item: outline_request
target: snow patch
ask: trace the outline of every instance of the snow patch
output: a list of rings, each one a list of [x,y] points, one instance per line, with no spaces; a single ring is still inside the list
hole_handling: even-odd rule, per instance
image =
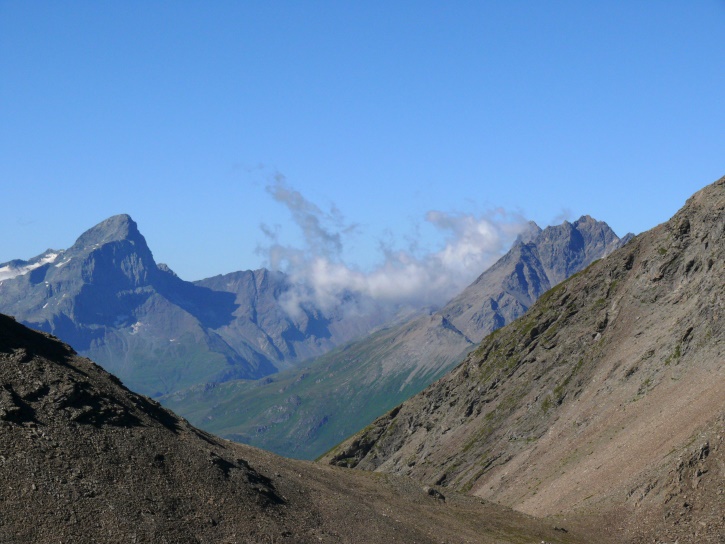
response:
[[[135,335],[133,334],[137,334],[140,328],[143,324],[142,322],[137,322],[132,325],[132,330],[130,334]]]
[[[35,263],[25,265],[25,266],[16,267],[8,265],[0,267],[0,279],[5,280],[14,278],[18,276],[26,274],[29,272],[46,264],[54,262],[59,255],[59,253],[50,253]]]

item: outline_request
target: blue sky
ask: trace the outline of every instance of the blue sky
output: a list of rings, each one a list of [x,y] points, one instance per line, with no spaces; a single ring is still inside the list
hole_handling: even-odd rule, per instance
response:
[[[335,258],[351,269],[371,270],[387,258],[384,252],[402,248],[418,259],[439,251],[456,233],[431,220],[431,210],[458,219],[484,217],[505,223],[529,218],[543,226],[588,214],[608,222],[618,234],[641,232],[669,218],[692,193],[725,174],[725,54],[723,1],[502,2],[252,2],[90,2],[0,1],[0,183],[2,199],[0,261],[32,257],[49,247],[68,248],[83,231],[114,213],[129,213],[138,223],[158,261],[168,263],[182,278],[193,279],[269,264],[271,256],[258,248],[275,246],[303,249],[311,243],[288,206],[275,197],[282,175],[285,190],[298,195],[324,228],[343,242]]]

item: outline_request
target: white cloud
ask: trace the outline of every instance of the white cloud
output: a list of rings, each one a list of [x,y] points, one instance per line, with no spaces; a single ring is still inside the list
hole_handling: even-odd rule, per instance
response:
[[[439,306],[457,294],[500,257],[520,233],[529,227],[524,217],[498,209],[479,216],[463,213],[447,213],[436,210],[429,211],[424,219],[442,234],[444,242],[439,249],[420,255],[420,251],[395,249],[381,242],[381,263],[366,272],[342,260],[343,242],[346,235],[357,230],[356,225],[347,225],[336,207],[327,213],[289,186],[283,176],[278,174],[266,188],[275,200],[286,206],[303,235],[304,247],[290,247],[278,243],[278,230],[262,224],[262,231],[270,242],[259,251],[267,257],[267,267],[285,271],[297,286],[284,300],[287,311],[293,315],[301,305],[311,303],[326,311],[341,305],[370,304],[393,312],[404,304],[416,307]],[[411,248],[420,247],[417,239],[409,243]]]

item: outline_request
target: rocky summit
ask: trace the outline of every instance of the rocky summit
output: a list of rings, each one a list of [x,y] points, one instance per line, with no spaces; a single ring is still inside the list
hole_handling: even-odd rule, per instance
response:
[[[492,543],[524,542],[577,543],[592,542],[584,536],[555,529],[550,521],[537,519],[482,500],[424,486],[406,478],[353,471],[285,459],[252,448],[224,441],[198,430],[148,398],[128,391],[116,378],[53,337],[29,329],[6,316],[0,314],[0,542],[11,544],[38,543],[237,543],[241,544],[296,543]]]
[[[631,240],[628,244],[544,294],[521,319],[489,335],[456,369],[327,454],[323,460],[336,465],[410,476],[426,484],[469,493],[536,516],[554,516],[576,527],[599,528],[598,542],[672,542],[725,543],[725,315],[725,177],[695,194],[671,220]]]

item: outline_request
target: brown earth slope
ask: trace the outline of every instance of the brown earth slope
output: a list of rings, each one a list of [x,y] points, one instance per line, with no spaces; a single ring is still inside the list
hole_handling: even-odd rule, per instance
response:
[[[22,326],[9,317],[0,315],[0,543],[88,543],[92,542],[195,543],[368,543],[372,542],[427,543],[537,543],[541,542],[580,543],[593,541],[555,529],[551,521],[544,522],[476,498],[428,489],[404,477],[351,471],[282,458],[252,448],[223,441],[198,430],[149,399],[128,391],[112,376],[55,339]]]
[[[605,528],[600,534],[614,542],[725,542],[725,338],[723,327],[725,278],[725,177],[695,194],[671,220],[635,238],[626,246],[545,294],[522,319],[488,336],[454,371],[329,453],[324,460],[334,464],[405,475],[482,497],[537,516],[559,516],[573,523]]]

